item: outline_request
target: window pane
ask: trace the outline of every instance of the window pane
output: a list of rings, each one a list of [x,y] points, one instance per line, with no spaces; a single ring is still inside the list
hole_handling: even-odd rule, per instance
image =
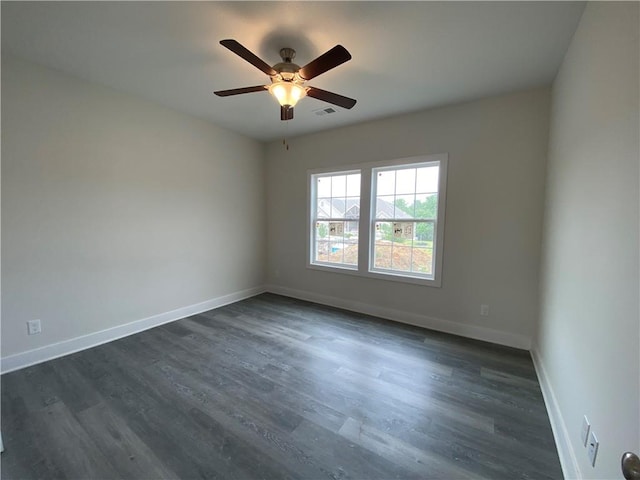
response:
[[[316,193],[317,197],[331,197],[331,177],[318,177],[316,183]]]
[[[316,208],[316,218],[331,218],[331,198],[318,198]]]
[[[393,241],[398,243],[409,244],[413,241],[415,234],[415,222],[406,222],[400,221],[393,223]]]
[[[350,244],[345,244],[344,253],[344,263],[351,265],[357,265],[358,261],[358,248],[357,244],[353,243],[348,243]]]
[[[315,252],[314,256],[316,260],[324,262],[328,261],[329,242],[325,241],[317,241],[316,244]]]
[[[340,197],[346,197],[346,175],[337,175],[331,177],[331,195],[333,198]]]
[[[438,192],[439,166],[433,166],[431,167],[423,167],[417,169],[417,180],[416,193],[434,193]]]
[[[378,196],[376,200],[376,218],[381,219],[394,218],[395,213],[394,200],[396,198],[392,195],[388,196]]]
[[[411,269],[414,272],[424,274],[432,274],[432,249],[424,248],[413,248],[412,260]]]
[[[316,241],[322,241],[322,240],[326,241],[328,240],[329,230],[329,222],[323,221],[320,221],[316,222],[316,228],[315,237]]]
[[[360,218],[360,197],[346,197],[346,209],[344,214],[344,218]]]
[[[425,219],[437,219],[438,202],[437,198],[438,198],[437,194],[417,194],[416,197],[415,210],[415,214],[416,218]]]
[[[344,245],[342,241],[337,242],[333,240],[330,244],[329,261],[333,263],[343,263],[343,251]]]
[[[402,271],[411,271],[411,262],[412,250],[411,246],[407,246],[394,242],[393,248],[392,265],[392,269]]]
[[[375,247],[374,258],[374,267],[378,268],[391,269],[391,260],[392,246],[390,242],[383,242],[381,243],[376,243]]]
[[[387,241],[391,242],[393,239],[393,226],[392,222],[377,222],[375,228],[375,240],[377,244],[380,241]]]
[[[345,223],[344,234],[345,241],[349,240],[353,243],[357,243],[358,235],[359,221],[350,221]]]
[[[347,176],[346,196],[351,197],[358,197],[359,199],[360,193],[360,186],[361,178],[360,174],[352,174]]]
[[[409,218],[414,218],[414,195],[398,195],[395,199],[395,209],[394,218],[398,219]]]
[[[332,208],[331,212],[332,218],[344,218],[345,214],[345,198],[337,198],[333,197],[332,200]]]
[[[355,221],[345,222],[344,233],[344,264],[357,265],[358,261],[358,234],[359,222]]]
[[[353,265],[353,266],[357,265],[358,258],[357,251],[357,247],[353,248],[348,249],[350,250],[345,250],[344,257],[344,263],[347,265]]]
[[[416,242],[415,246],[433,248],[434,228],[434,223],[418,222],[417,221],[415,229],[415,240]]]
[[[377,177],[377,196],[388,195],[393,195],[395,192],[395,171],[384,171],[382,172],[378,172]]]
[[[395,194],[404,194],[413,193],[415,190],[416,173],[416,169],[402,169],[397,171],[396,178],[396,187]]]

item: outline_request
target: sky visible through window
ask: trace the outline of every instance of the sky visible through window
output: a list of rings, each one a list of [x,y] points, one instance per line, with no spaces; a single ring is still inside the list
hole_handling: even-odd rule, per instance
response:
[[[360,197],[360,174],[339,175],[335,175],[330,177],[324,177],[318,178],[317,185],[317,198],[327,198],[331,197],[335,198],[352,197]]]
[[[438,191],[439,171],[439,166],[427,166],[425,167],[411,168],[383,171],[378,171],[377,176],[377,197],[390,203],[395,204],[399,201],[403,201],[407,207],[411,207],[417,202],[425,202],[429,196],[436,195]]]

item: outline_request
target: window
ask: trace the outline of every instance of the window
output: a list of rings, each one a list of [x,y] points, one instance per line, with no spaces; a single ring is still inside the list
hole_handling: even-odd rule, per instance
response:
[[[312,263],[322,265],[330,265],[345,268],[357,268],[358,262],[358,233],[359,229],[361,176],[359,171],[312,175],[312,208],[313,226],[312,241],[313,245],[312,254]]]
[[[437,162],[406,166],[374,168],[372,172],[372,196],[375,200],[373,207],[371,245],[372,271],[403,274],[433,279],[433,247],[435,227],[437,221],[439,166]]]
[[[309,267],[326,269],[364,276],[435,286],[440,286],[441,281],[447,154],[440,154],[396,160],[375,164],[358,165],[358,170],[310,172],[310,242]]]

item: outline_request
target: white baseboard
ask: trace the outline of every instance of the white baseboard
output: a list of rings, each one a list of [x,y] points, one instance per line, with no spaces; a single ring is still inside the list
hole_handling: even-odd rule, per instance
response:
[[[563,473],[565,479],[579,479],[583,478],[577,459],[576,455],[571,443],[569,434],[553,389],[550,382],[544,362],[534,344],[531,350],[531,354],[549,417]]]
[[[394,309],[387,308],[341,298],[323,295],[311,292],[293,289],[276,285],[267,285],[266,290],[273,293],[357,312],[412,325],[461,336],[526,350],[531,348],[531,339],[523,335],[500,331],[483,327],[470,325]]]
[[[8,356],[0,359],[0,373],[6,373],[93,347],[155,327],[167,323],[229,304],[266,292],[265,287],[256,287],[215,298],[196,304],[184,307],[100,331],[31,350]]]

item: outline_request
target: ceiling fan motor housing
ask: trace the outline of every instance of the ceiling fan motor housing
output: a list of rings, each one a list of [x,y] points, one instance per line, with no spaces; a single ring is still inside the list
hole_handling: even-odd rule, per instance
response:
[[[295,58],[296,54],[295,50],[291,48],[282,48],[279,53],[283,61],[287,63],[291,63],[294,58]]]
[[[280,55],[283,61],[274,65],[273,64],[273,69],[277,71],[281,78],[286,81],[290,81],[294,80],[295,74],[300,70],[300,66],[292,62],[293,58],[295,58],[296,53],[294,49],[290,48],[282,48],[280,51]],[[272,77],[272,83],[274,80]]]

